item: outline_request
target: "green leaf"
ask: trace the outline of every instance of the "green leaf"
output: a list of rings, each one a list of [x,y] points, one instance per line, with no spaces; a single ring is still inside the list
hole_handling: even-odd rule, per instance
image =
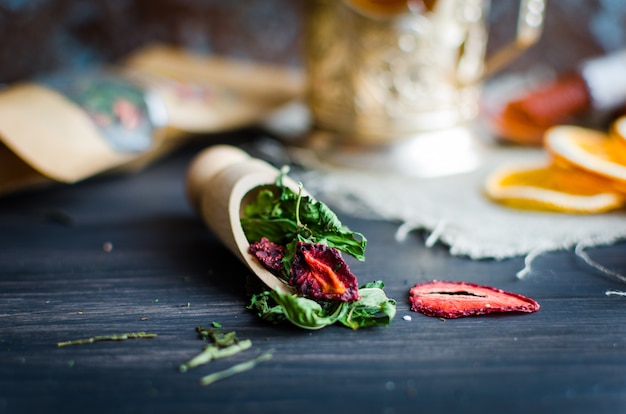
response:
[[[301,328],[312,330],[320,329],[324,327],[335,323],[344,311],[345,303],[329,304],[325,307],[313,300],[289,294],[280,293],[277,289],[270,292],[264,292],[253,297],[248,308],[257,311],[258,315],[263,319],[273,323],[279,323],[286,320]]]
[[[294,220],[279,218],[242,218],[241,221],[242,227],[248,241],[253,242],[257,241],[264,237],[277,244],[284,244],[286,240],[295,237],[297,226]]]
[[[242,226],[249,242],[259,241],[263,236],[275,243],[286,244],[296,239],[310,243],[322,243],[348,254],[361,261],[365,260],[365,249],[368,241],[362,234],[352,231],[343,225],[337,216],[327,205],[308,196],[303,196],[282,185],[282,174],[277,181],[277,192],[266,188],[259,191],[255,200],[244,208],[244,216],[241,220]],[[294,257],[288,255],[284,256],[286,264],[290,264]]]
[[[271,292],[271,296],[283,310],[286,318],[293,324],[301,328],[313,330],[322,328],[336,322],[341,315],[344,309],[345,303],[341,302],[335,304],[329,309],[323,308],[321,304],[313,300],[295,295],[283,294],[275,290]]]
[[[290,280],[290,272],[291,266],[295,257],[296,252],[297,248],[297,243],[301,239],[297,238],[285,245],[285,248],[283,262],[283,274],[286,280]]]
[[[277,324],[286,320],[286,317],[282,307],[277,305],[271,298],[269,290],[261,293],[253,295],[247,309],[255,311],[259,317],[271,323]]]
[[[356,329],[374,326],[387,326],[394,319],[396,312],[396,301],[388,298],[382,289],[384,286],[382,282],[372,282],[359,289],[361,299],[354,302],[342,302],[338,303],[318,302],[306,298],[288,294],[283,294],[276,290],[270,292],[266,291],[253,297],[247,309],[256,310],[260,317],[272,323],[279,323],[287,320],[296,326],[306,329],[319,329],[338,322],[352,329]]]
[[[255,202],[247,204],[244,208],[244,215],[247,217],[267,217],[280,216],[281,212],[276,210],[277,204],[276,202],[277,198],[275,193],[271,190],[266,188],[267,189],[261,189],[258,193]]]
[[[367,242],[366,238],[362,234],[348,231],[337,234],[326,234],[324,240],[329,247],[333,247],[354,257],[360,261],[365,261],[365,250]],[[354,237],[360,237],[360,240]]]
[[[372,287],[363,287],[358,290],[362,298],[355,302],[350,302],[348,311],[343,314],[339,321],[346,326],[355,329],[377,325],[384,326],[389,325],[395,316],[396,312],[396,301],[388,298],[381,287],[385,286],[380,281],[373,284],[367,284]]]
[[[377,280],[379,281],[374,281],[366,283],[362,286],[360,287],[361,289],[366,288],[375,288],[384,289],[385,286],[383,281]]]

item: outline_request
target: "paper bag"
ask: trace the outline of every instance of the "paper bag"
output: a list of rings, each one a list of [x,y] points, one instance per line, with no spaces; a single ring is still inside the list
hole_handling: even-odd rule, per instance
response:
[[[209,134],[247,126],[259,122],[279,107],[299,97],[303,90],[303,78],[297,70],[269,65],[190,53],[178,48],[158,45],[141,49],[114,67],[98,68],[88,72],[57,74],[35,81],[17,84],[0,91],[0,195],[28,188],[57,182],[73,183],[107,171],[142,167],[187,139],[192,134]]]

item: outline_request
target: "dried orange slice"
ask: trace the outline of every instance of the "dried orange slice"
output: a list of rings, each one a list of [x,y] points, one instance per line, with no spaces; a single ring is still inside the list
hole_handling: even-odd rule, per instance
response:
[[[613,180],[619,188],[626,191],[626,164],[621,162],[621,151],[617,150],[615,140],[609,138],[607,134],[590,129],[576,126],[558,126],[549,129],[545,135],[544,144],[546,149],[553,154],[557,162],[571,165],[584,170]]]
[[[492,173],[486,181],[485,190],[486,195],[493,200],[508,206],[516,208],[582,214],[600,213],[619,208],[626,205],[626,198],[618,193],[612,190],[612,182],[602,177],[591,174],[579,169],[563,168],[553,164],[535,162],[514,166],[504,166]]]
[[[612,124],[610,132],[612,138],[614,142],[614,154],[617,160],[622,164],[626,164],[626,115],[619,118]]]

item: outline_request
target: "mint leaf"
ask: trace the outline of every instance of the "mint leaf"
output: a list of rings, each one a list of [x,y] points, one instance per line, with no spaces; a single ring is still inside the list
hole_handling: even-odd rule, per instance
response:
[[[364,287],[358,290],[361,295],[361,299],[355,302],[348,303],[348,310],[339,318],[339,322],[355,330],[361,328],[378,325],[382,326],[386,326],[390,324],[396,313],[396,301],[388,298],[381,287]]]
[[[274,218],[270,219],[264,218],[244,218],[240,220],[247,239],[250,243],[257,241],[264,237],[273,242],[279,244],[284,244],[286,239],[295,237],[297,229],[297,225],[296,222],[287,218]]]
[[[268,290],[261,293],[253,295],[247,309],[255,311],[259,317],[271,323],[277,324],[285,321],[286,317],[282,307],[277,305],[272,299]]]
[[[319,303],[313,300],[288,294],[283,294],[274,289],[271,293],[272,299],[281,307],[287,320],[293,324],[301,328],[314,330],[319,329],[332,324],[338,319],[345,306],[345,302],[337,302],[333,308],[325,308]]]
[[[288,321],[296,326],[306,329],[319,329],[338,322],[354,330],[374,326],[388,326],[396,314],[396,302],[385,295],[382,282],[373,282],[360,288],[361,299],[353,302],[317,302],[313,300],[288,294],[283,294],[276,290],[264,292],[253,296],[247,309],[256,310],[259,317],[272,323],[279,323]]]
[[[368,241],[362,234],[352,231],[342,224],[336,215],[327,205],[308,196],[303,196],[296,193],[288,187],[278,185],[277,192],[266,189],[260,190],[255,200],[244,207],[244,215],[241,221],[242,227],[249,242],[253,242],[265,237],[274,243],[287,244],[295,239],[313,244],[322,243],[348,254],[361,261],[365,260],[365,249]],[[291,262],[292,257],[286,256],[286,263]],[[282,179],[277,181],[282,184]]]
[[[317,302],[306,298],[288,294],[283,294],[276,290],[270,291],[266,291],[253,296],[248,309],[255,310],[260,318],[272,323],[279,323],[287,321],[301,328],[313,330],[320,329],[336,322],[344,307],[344,303],[338,303],[331,312],[327,309]]]

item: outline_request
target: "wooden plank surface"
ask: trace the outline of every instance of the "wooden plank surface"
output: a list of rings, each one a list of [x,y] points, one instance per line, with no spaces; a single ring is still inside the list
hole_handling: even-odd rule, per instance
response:
[[[626,411],[626,297],[604,295],[607,290],[625,288],[592,271],[569,251],[544,254],[535,261],[533,273],[521,282],[514,275],[523,265],[522,258],[500,261],[474,261],[450,256],[444,247],[426,248],[419,234],[402,243],[394,242],[395,223],[359,220],[340,213],[344,223],[368,236],[367,262],[350,264],[361,282],[384,279],[388,295],[398,300],[398,315],[389,327],[354,331],[338,326],[310,332],[287,326],[267,325],[246,309],[246,270],[207,230],[185,201],[183,184],[186,167],[199,146],[194,143],[136,175],[97,178],[71,187],[61,187],[0,199],[0,413],[76,412],[157,413],[329,412],[368,413],[506,412],[511,413],[614,413]],[[410,312],[407,296],[412,284],[436,278],[484,283],[533,297],[542,305],[536,314],[479,317],[444,321]],[[253,342],[252,350],[182,374],[176,368],[204,348],[194,329],[198,325],[210,325],[213,321]],[[199,378],[272,349],[274,358],[248,372],[202,388]],[[93,336],[138,331],[156,333],[158,337],[57,348],[56,342]],[[593,258],[619,272],[626,273],[626,242],[588,251]],[[112,251],[102,248],[108,241]]]

